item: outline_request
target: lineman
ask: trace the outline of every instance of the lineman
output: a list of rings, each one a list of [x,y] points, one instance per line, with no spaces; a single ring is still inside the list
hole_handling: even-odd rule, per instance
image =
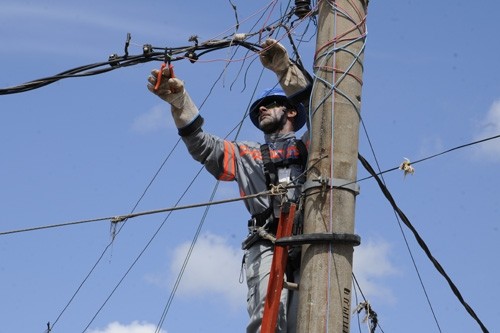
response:
[[[253,124],[264,133],[265,145],[254,142],[233,142],[221,139],[202,130],[203,119],[184,87],[184,83],[177,78],[172,78],[168,67],[162,71],[163,78],[156,90],[158,70],[153,70],[148,79],[148,90],[170,104],[173,118],[179,133],[193,158],[202,163],[213,176],[220,180],[237,182],[241,195],[249,195],[266,191],[270,186],[279,182],[303,182],[307,151],[302,140],[295,138],[295,132],[302,128],[307,119],[306,110],[308,92],[310,83],[303,71],[289,59],[286,49],[275,40],[269,39],[264,42],[260,57],[263,66],[276,73],[281,87],[267,90],[253,103],[250,109],[250,118]],[[260,332],[265,298],[274,247],[271,241],[260,238],[257,232],[261,227],[271,234],[276,232],[279,215],[279,199],[265,196],[243,201],[252,218],[248,222],[249,234],[242,245],[245,252],[245,263],[248,292],[248,310],[250,318],[247,328],[248,333]],[[295,332],[296,315],[289,315],[292,311],[292,293],[283,290],[276,332]],[[299,200],[300,190],[298,186],[293,190],[288,190],[288,199],[294,201]],[[269,162],[275,166],[273,172],[263,166]],[[294,274],[289,274],[288,279],[292,279],[291,275],[298,277],[298,268]]]

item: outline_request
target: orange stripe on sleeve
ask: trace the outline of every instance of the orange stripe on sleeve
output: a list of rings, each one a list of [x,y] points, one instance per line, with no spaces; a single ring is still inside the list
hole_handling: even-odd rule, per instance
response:
[[[235,179],[236,166],[235,153],[235,149],[234,144],[230,142],[225,140],[224,143],[224,150],[223,169],[223,173],[219,176],[219,180],[227,181],[231,181]]]

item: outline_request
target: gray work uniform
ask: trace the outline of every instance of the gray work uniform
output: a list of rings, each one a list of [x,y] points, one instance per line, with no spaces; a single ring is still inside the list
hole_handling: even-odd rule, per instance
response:
[[[200,129],[181,137],[194,159],[204,164],[206,169],[218,180],[229,181],[237,181],[241,196],[256,194],[267,190],[266,178],[264,172],[260,144],[255,142],[234,142],[222,139],[204,132]],[[248,292],[247,304],[250,320],[247,329],[247,333],[256,333],[260,331],[266,293],[274,246],[270,241],[260,240],[251,245],[245,252],[245,263]],[[277,134],[265,135],[265,141],[269,145],[271,158],[273,162],[285,159],[298,158],[298,152],[296,147],[293,143],[295,139],[295,132],[284,134]],[[277,328],[276,332],[295,332],[295,318],[287,319],[287,305],[290,292],[284,289],[282,295]],[[270,205],[268,196],[260,196],[243,201],[251,216],[264,212]],[[292,163],[289,167],[289,175],[292,180],[299,177],[303,171],[303,167]],[[289,190],[288,196],[292,200],[297,200],[300,193],[300,188]],[[278,200],[272,200],[277,207]],[[288,172],[280,172],[282,176]],[[287,330],[287,325],[292,327]]]

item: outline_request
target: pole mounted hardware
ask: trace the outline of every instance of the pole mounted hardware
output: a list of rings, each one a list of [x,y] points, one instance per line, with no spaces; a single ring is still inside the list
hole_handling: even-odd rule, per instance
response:
[[[335,244],[341,243],[346,244],[350,244],[354,246],[358,246],[361,244],[361,240],[360,236],[355,234],[341,233],[313,233],[311,234],[303,234],[280,238],[275,241],[275,246],[288,246],[310,244],[332,243]]]
[[[338,189],[345,189],[350,191],[357,195],[360,193],[360,187],[356,182],[343,179],[321,177],[321,176],[316,179],[308,180],[303,184],[302,189],[302,193],[306,193],[307,190],[314,188],[322,188],[323,190],[335,188]]]

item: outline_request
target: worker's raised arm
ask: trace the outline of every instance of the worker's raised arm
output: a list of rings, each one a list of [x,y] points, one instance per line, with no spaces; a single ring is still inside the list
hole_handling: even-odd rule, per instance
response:
[[[290,60],[287,50],[281,43],[273,39],[267,39],[262,45],[262,50],[259,54],[262,65],[275,73],[283,90],[288,97],[301,93],[304,89],[308,88],[311,83],[310,81],[299,67]]]
[[[173,70],[167,66],[161,72],[157,69],[153,70],[148,78],[148,90],[170,104],[172,113],[176,127],[179,129],[179,134],[190,127],[199,115],[198,109],[187,92],[184,86],[184,82],[173,76]]]

